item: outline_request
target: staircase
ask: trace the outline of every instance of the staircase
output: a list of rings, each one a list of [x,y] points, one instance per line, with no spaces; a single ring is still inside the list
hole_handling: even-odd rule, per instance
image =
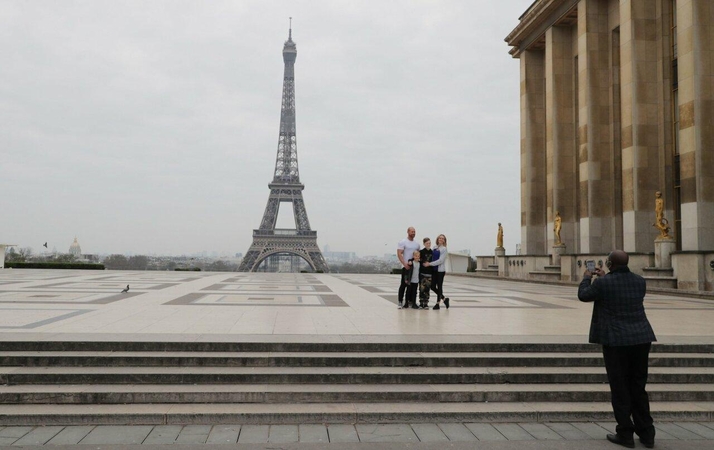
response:
[[[677,279],[674,275],[674,268],[663,268],[647,267],[643,268],[644,276],[646,280],[648,289],[649,288],[677,289]]]
[[[529,279],[534,280],[550,282],[556,282],[561,281],[561,265],[546,265],[542,271],[529,271]]]
[[[105,342],[1,342],[0,347],[0,425],[153,424],[403,423],[414,422],[527,422],[612,420],[609,392],[599,346],[585,344],[355,343]],[[714,418],[714,345],[654,344],[650,359],[650,381],[648,388],[655,420],[710,421]]]

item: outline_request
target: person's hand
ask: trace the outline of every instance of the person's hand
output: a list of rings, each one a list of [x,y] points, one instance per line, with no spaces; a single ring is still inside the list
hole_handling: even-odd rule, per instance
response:
[[[430,264],[428,261],[424,263],[424,267],[429,267],[430,265]]]
[[[409,269],[409,265],[406,263],[402,263],[404,269]]]
[[[584,273],[583,272],[583,276],[584,278],[588,278],[592,277],[592,273],[588,270],[586,269]]]
[[[596,269],[595,267],[595,273],[593,273],[599,277],[603,277],[602,276],[606,275],[606,271],[605,273],[601,268],[597,267]]]

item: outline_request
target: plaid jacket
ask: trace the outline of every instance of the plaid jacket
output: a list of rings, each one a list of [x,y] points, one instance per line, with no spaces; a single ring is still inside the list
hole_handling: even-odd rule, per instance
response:
[[[612,346],[620,346],[635,345],[653,342],[656,338],[652,328],[646,316],[643,304],[646,288],[646,281],[640,276],[631,272],[628,267],[620,267],[597,279],[591,283],[591,278],[586,277],[581,281],[578,291],[578,299],[584,302],[594,301],[593,311],[590,330],[589,342]]]

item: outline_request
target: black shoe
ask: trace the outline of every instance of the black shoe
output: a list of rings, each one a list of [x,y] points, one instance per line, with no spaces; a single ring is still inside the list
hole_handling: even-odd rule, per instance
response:
[[[444,298],[444,304],[447,309],[449,309],[449,300],[450,302],[449,298]]]
[[[433,310],[439,310],[440,308],[439,304],[437,303],[433,308]]]
[[[412,309],[419,309],[419,308],[416,304],[415,302],[413,305],[412,303]]]
[[[654,440],[646,440],[640,437],[639,439],[642,444],[647,448],[654,448]]]
[[[618,434],[607,434],[606,439],[611,442],[628,448],[635,448],[635,443],[633,437],[628,439]]]

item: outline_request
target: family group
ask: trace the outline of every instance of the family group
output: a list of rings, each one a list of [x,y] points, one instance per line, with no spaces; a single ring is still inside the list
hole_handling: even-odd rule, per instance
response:
[[[447,240],[444,234],[440,234],[436,239],[436,246],[432,249],[432,243],[429,237],[423,239],[423,247],[415,240],[416,232],[414,227],[408,227],[407,232],[407,237],[398,243],[397,256],[402,266],[402,273],[398,296],[398,304],[400,309],[429,309],[430,292],[433,291],[436,295],[436,303],[432,309],[439,310],[441,301],[448,310],[449,307],[449,298],[443,295],[443,282],[446,270],[447,250]],[[417,294],[420,302],[417,305]]]

